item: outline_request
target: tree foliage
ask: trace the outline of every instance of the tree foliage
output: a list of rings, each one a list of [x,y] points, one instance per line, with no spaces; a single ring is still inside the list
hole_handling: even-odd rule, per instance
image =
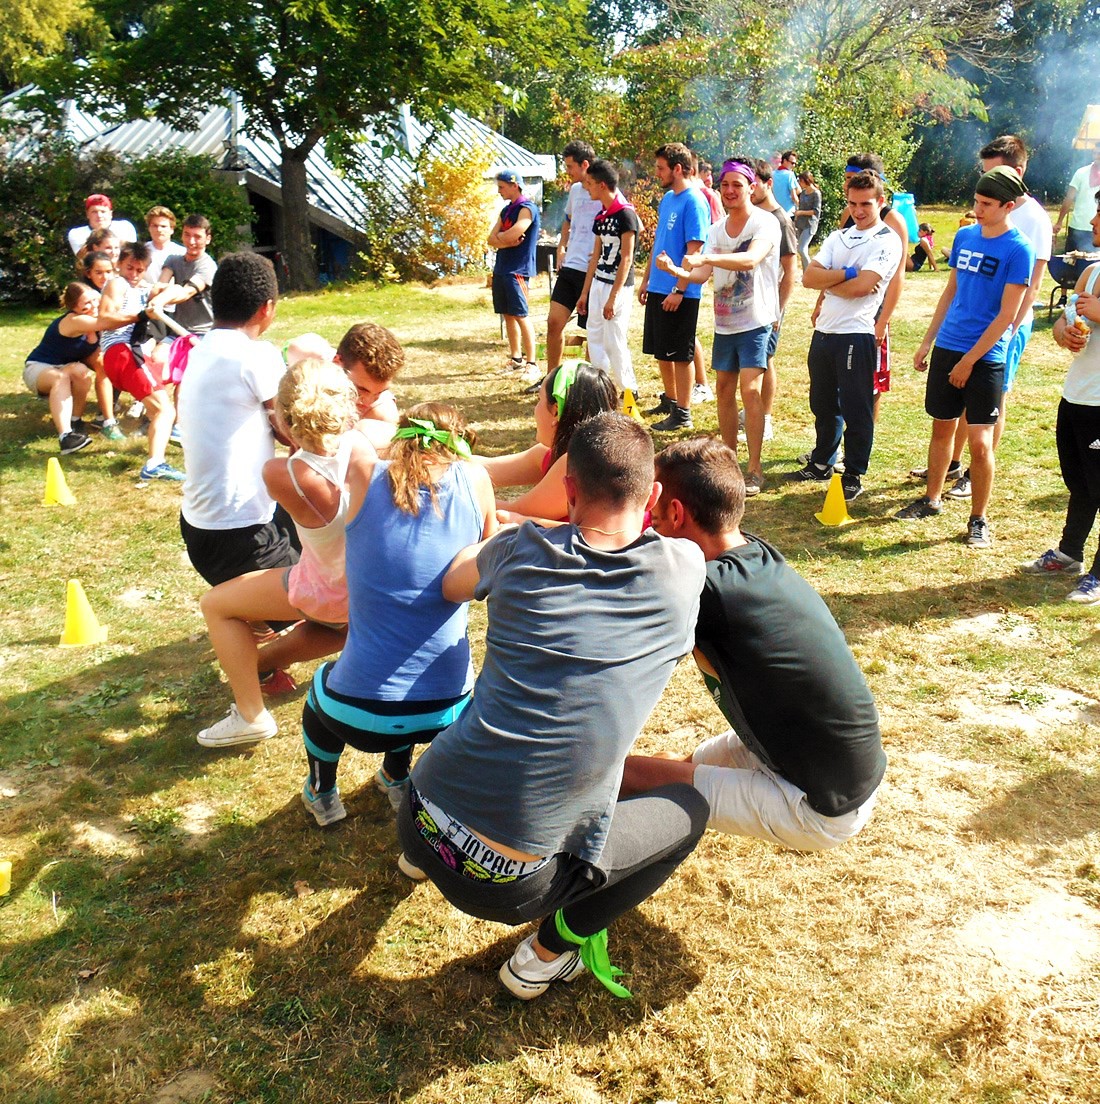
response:
[[[95,25],[87,0],[7,0],[0,7],[0,82],[10,88],[22,78],[32,60],[43,55],[54,55],[66,52],[69,37],[88,39],[95,33]]]

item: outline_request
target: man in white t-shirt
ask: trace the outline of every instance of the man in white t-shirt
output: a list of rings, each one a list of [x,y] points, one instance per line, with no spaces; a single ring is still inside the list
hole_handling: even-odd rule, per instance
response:
[[[815,418],[816,442],[808,463],[793,476],[798,480],[830,480],[843,436],[846,468],[841,482],[847,502],[862,494],[862,479],[869,463],[874,433],[874,374],[879,359],[875,318],[892,277],[903,260],[903,242],[880,218],[885,197],[882,179],[863,170],[850,176],[845,184],[850,227],[832,232],[803,275],[803,286],[824,292],[809,349],[810,405]]]
[[[772,327],[779,319],[779,260],[780,226],[772,214],[753,205],[752,198],[757,175],[747,160],[732,159],[723,163],[717,178],[726,217],[712,225],[701,253],[686,256],[680,268],[663,252],[654,262],[662,270],[692,283],[702,283],[713,277],[715,324],[712,364],[717,378],[717,407],[720,431],[724,442],[732,449],[737,449],[738,419],[737,392],[739,378],[749,459],[745,480],[745,495],[755,495],[763,488],[762,457],[764,410],[761,391]]]
[[[1060,233],[1068,215],[1067,252],[1076,250],[1087,252],[1093,250],[1093,238],[1090,221],[1094,216],[1093,195],[1100,186],[1100,139],[1094,143],[1093,161],[1079,169],[1073,174],[1053,229],[1055,234]]]
[[[185,255],[185,247],[172,239],[177,220],[173,211],[165,206],[157,205],[149,209],[144,216],[149,235],[148,247],[150,254],[150,262],[146,277],[150,283],[157,284],[165,260],[170,256]]]
[[[255,253],[234,253],[224,258],[210,288],[215,326],[192,351],[178,397],[182,442],[187,468],[179,526],[192,564],[211,586],[253,570],[290,566],[297,561],[292,523],[275,518],[276,507],[262,480],[263,464],[274,456],[274,433],[269,417],[285,366],[276,347],[259,339],[274,319],[278,293],[275,271],[268,260]]]
[[[591,198],[583,183],[588,166],[597,159],[593,148],[586,142],[573,140],[564,147],[562,155],[564,167],[572,182],[568,195],[557,255],[557,271],[547,320],[546,369],[548,374],[560,366],[563,352],[563,333],[581,297],[594,245],[593,224],[602,209],[600,202]],[[586,315],[580,312],[577,323],[583,328],[586,324]],[[543,378],[541,373],[531,383],[536,390]]]
[[[92,232],[96,230],[109,228],[120,243],[133,242],[137,241],[137,234],[132,224],[127,220],[114,219],[112,202],[108,196],[98,193],[87,196],[85,201],[87,225],[75,227],[68,231],[67,240],[74,255],[78,254]]]

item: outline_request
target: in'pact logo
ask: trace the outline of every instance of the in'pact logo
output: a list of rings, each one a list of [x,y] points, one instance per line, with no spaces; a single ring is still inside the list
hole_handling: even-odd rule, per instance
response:
[[[956,269],[982,274],[987,277],[993,277],[999,269],[1000,262],[999,258],[986,255],[980,252],[967,249],[960,249]]]

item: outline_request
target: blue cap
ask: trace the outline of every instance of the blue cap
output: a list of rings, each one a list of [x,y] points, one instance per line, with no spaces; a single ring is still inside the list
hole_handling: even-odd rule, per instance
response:
[[[517,185],[522,188],[524,185],[523,177],[516,171],[512,169],[505,169],[498,172],[496,175],[496,181]]]

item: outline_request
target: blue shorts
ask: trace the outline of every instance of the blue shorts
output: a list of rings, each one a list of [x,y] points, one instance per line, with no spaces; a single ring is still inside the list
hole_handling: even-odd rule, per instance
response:
[[[529,312],[527,294],[527,278],[517,274],[494,274],[492,280],[492,294],[494,311],[496,314],[520,318],[527,317]]]
[[[780,338],[780,331],[781,323],[777,322],[772,324],[769,330],[767,342],[767,356],[769,360],[776,354]]]
[[[761,327],[735,334],[725,334],[715,333],[712,351],[712,369],[717,372],[737,371],[742,368],[751,369],[766,369],[767,363],[769,338],[772,332],[771,326]]]
[[[1032,332],[1034,320],[1021,324],[1012,337],[1009,343],[1006,356],[1004,376],[1004,392],[1006,393],[1010,391]]]

